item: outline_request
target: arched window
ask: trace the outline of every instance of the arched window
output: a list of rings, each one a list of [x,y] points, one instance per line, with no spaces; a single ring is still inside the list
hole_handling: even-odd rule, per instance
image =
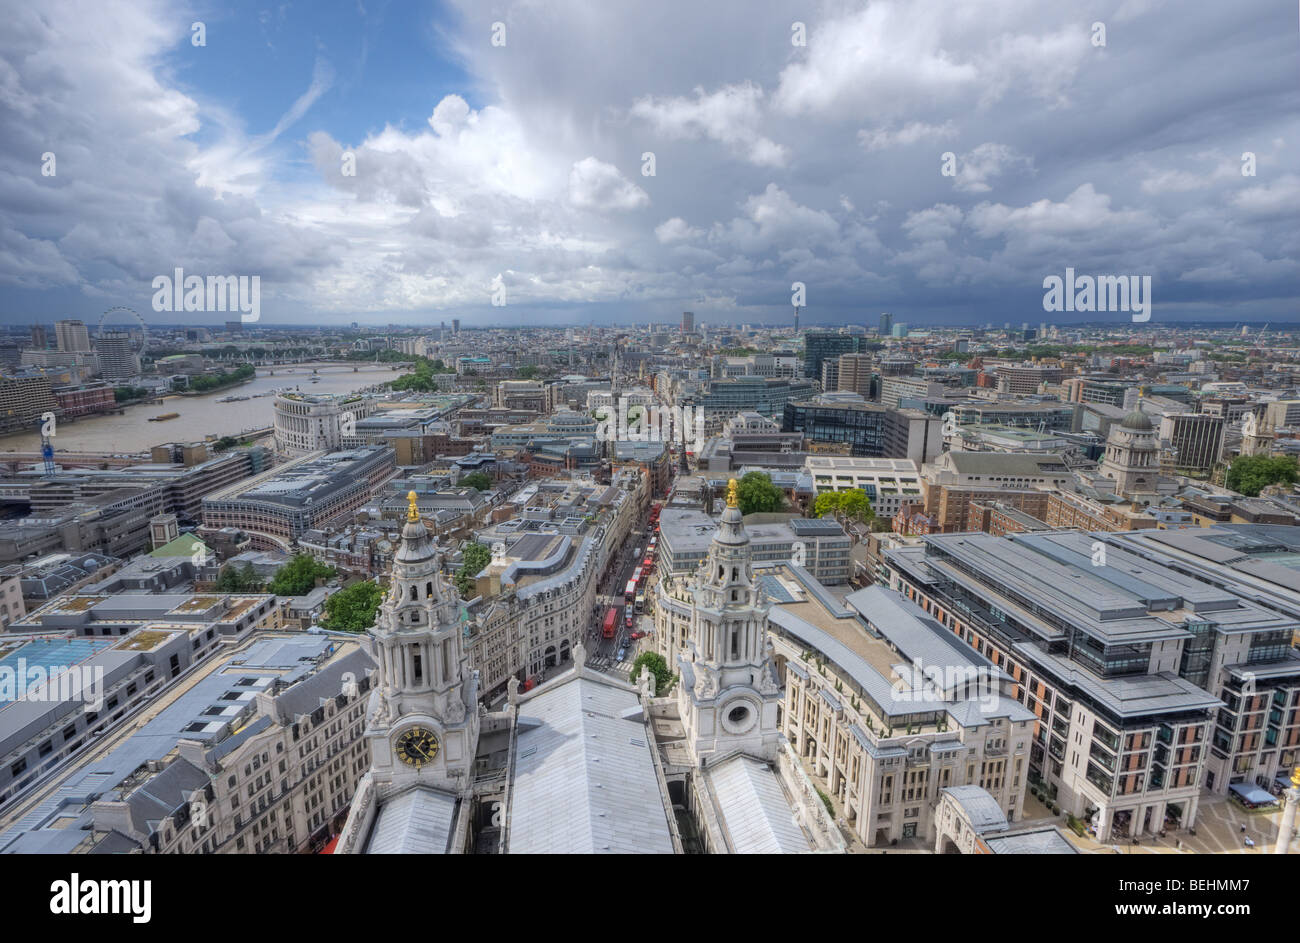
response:
[[[431,598],[433,594],[433,585],[431,580],[426,583],[426,598]]]
[[[410,599],[415,602],[418,598],[417,589],[413,584],[410,588]]]

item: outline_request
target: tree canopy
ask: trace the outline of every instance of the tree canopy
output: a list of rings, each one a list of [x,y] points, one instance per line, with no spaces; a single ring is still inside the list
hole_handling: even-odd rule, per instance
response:
[[[310,554],[302,553],[296,555],[287,563],[277,571],[268,588],[269,592],[285,596],[297,596],[305,594],[315,587],[317,578],[328,579],[334,576],[336,572],[333,568],[317,562]]]
[[[830,513],[839,520],[848,521],[868,522],[875,517],[868,495],[861,489],[848,489],[840,491],[827,491],[818,495],[814,503],[814,513],[818,518]]]
[[[328,598],[325,604],[325,615],[320,624],[332,630],[355,632],[362,632],[374,625],[376,612],[383,598],[383,590],[374,581],[359,581],[348,586]]]
[[[483,472],[474,472],[461,478],[460,484],[466,487],[471,487],[478,491],[482,491],[489,490],[492,486],[492,480],[490,476]]]
[[[431,392],[439,389],[434,375],[454,373],[452,369],[446,368],[441,360],[433,361],[423,356],[403,355],[400,359],[414,362],[414,371],[392,381],[391,388],[396,391]]]
[[[638,655],[632,664],[630,671],[630,680],[634,683],[638,680],[643,666],[648,667],[655,679],[655,697],[662,697],[667,693],[675,680],[675,676],[669,667],[663,656],[656,652],[647,651]]]
[[[785,505],[785,496],[782,490],[775,485],[766,473],[751,471],[742,477],[738,483],[738,501],[742,514],[779,511]]]
[[[255,367],[248,364],[243,364],[229,371],[220,371],[215,374],[208,374],[191,377],[188,384],[189,390],[197,392],[204,392],[220,388],[239,381],[253,378],[256,373]]]
[[[220,592],[260,592],[264,584],[254,571],[251,563],[246,562],[241,566],[227,564],[221,570],[216,585],[216,590]]]
[[[1225,484],[1230,489],[1246,496],[1255,497],[1267,486],[1278,483],[1294,484],[1300,476],[1300,471],[1294,458],[1257,455],[1253,456],[1239,456],[1233,460],[1226,474]]]
[[[455,576],[455,581],[458,589],[463,597],[470,598],[475,592],[475,577],[491,560],[491,552],[487,546],[477,542],[468,542],[462,548],[463,562]]]

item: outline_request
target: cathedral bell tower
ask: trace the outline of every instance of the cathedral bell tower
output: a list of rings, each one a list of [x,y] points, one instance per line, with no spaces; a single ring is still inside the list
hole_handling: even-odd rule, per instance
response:
[[[686,650],[678,657],[682,680],[678,690],[680,712],[694,756],[701,767],[736,751],[767,760],[775,757],[780,741],[777,718],[780,695],[767,638],[769,603],[753,575],[750,544],[739,507],[737,481],[729,482],[727,505],[704,562],[695,575],[690,589],[695,603]]]
[[[374,658],[378,664],[378,681],[368,705],[366,734],[372,753],[371,777],[382,792],[394,792],[414,784],[460,793],[469,786],[478,740],[477,673],[470,670],[464,649],[459,595],[440,573],[440,556],[418,513],[415,491],[408,493],[409,511],[394,558],[391,583],[371,631]]]

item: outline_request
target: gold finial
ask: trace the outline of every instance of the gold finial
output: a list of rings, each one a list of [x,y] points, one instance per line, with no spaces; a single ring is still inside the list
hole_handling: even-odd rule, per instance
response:
[[[1291,777],[1291,782],[1293,786],[1300,788],[1300,766],[1296,766]]]
[[[727,495],[727,507],[738,508],[739,504],[738,489],[738,484],[737,479],[733,478],[729,480]]]
[[[407,520],[410,522],[420,522],[420,516],[417,504],[417,493],[413,490],[408,493],[408,515]]]

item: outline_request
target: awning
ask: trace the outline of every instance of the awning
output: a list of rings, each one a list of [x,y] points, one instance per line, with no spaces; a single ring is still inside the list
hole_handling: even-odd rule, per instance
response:
[[[1229,789],[1246,802],[1256,805],[1275,803],[1277,799],[1265,790],[1250,784],[1232,784]]]

